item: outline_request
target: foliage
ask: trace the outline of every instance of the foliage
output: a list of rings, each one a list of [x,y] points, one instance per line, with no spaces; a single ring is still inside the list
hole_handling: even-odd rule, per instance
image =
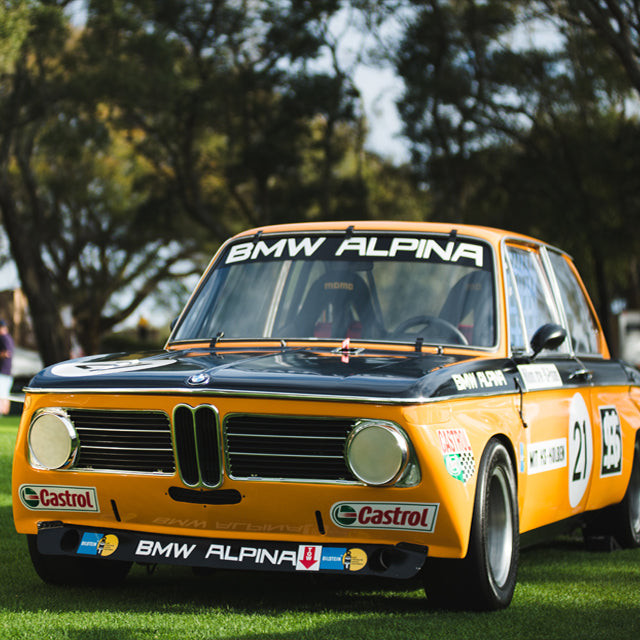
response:
[[[173,279],[199,271],[214,249],[231,234],[249,226],[306,219],[362,218],[368,215],[372,193],[382,193],[381,184],[367,181],[363,154],[364,127],[355,90],[334,55],[338,44],[328,33],[328,23],[340,6],[336,1],[305,3],[263,0],[253,2],[176,0],[161,2],[88,1],[85,25],[71,28],[65,2],[16,2],[11,5],[14,24],[28,26],[28,32],[18,29],[6,50],[13,65],[0,79],[0,210],[24,291],[28,297],[43,360],[49,364],[69,356],[68,334],[61,321],[61,308],[69,309],[75,332],[85,353],[98,351],[101,338]],[[322,55],[331,60],[330,65],[313,65]]]
[[[426,3],[413,2],[412,19],[407,21],[403,37],[396,50],[395,64],[407,87],[398,105],[412,150],[412,164],[417,175],[429,185],[438,218],[491,224],[521,231],[555,242],[575,255],[597,301],[606,332],[610,300],[617,295],[637,300],[619,274],[628,273],[638,245],[630,231],[638,217],[638,194],[634,183],[638,168],[633,151],[640,130],[636,117],[628,114],[628,105],[633,99],[632,88],[617,58],[597,41],[593,33],[572,22],[560,22],[539,3],[526,2],[436,0]]]

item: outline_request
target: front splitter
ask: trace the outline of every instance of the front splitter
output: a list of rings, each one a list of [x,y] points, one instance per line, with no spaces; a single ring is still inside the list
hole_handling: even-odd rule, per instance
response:
[[[404,579],[412,578],[420,571],[427,557],[427,547],[404,543],[393,545],[359,544],[325,545],[314,542],[305,543],[281,541],[244,540],[165,535],[115,529],[102,529],[74,526],[58,521],[38,523],[37,545],[39,552],[45,555],[70,556],[78,558],[98,558],[152,564],[167,564],[230,570],[298,572],[349,573]]]

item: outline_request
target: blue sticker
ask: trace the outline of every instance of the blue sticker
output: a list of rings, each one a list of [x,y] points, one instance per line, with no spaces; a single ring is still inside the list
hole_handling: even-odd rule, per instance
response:
[[[77,551],[78,554],[91,555],[98,555],[98,545],[104,536],[102,533],[90,532],[85,532],[82,537],[80,544]]]
[[[344,570],[343,558],[347,551],[347,548],[331,548],[323,547],[322,552],[320,565],[320,569],[333,570]]]

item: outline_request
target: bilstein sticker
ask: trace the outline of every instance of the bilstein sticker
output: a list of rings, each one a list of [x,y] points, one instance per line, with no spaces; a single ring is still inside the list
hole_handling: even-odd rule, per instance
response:
[[[439,504],[421,503],[356,502],[342,502],[334,504],[331,510],[331,518],[334,524],[342,528],[371,529],[390,529],[414,531],[433,532],[435,528]]]
[[[117,536],[113,534],[106,534],[94,532],[85,532],[83,535],[76,553],[83,555],[94,555],[106,557],[111,555],[117,550],[119,543]]]
[[[99,508],[96,489],[92,487],[77,487],[42,485],[21,485],[19,489],[19,496],[22,503],[27,509],[34,510],[67,511],[99,512]]]

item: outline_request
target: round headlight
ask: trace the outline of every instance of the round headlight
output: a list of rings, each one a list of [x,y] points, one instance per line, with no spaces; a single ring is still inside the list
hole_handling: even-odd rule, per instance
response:
[[[78,437],[72,422],[64,412],[42,411],[32,421],[29,432],[29,446],[33,462],[38,466],[51,470],[64,468],[70,466],[75,458],[78,446]]]
[[[346,448],[346,459],[351,472],[361,481],[369,485],[380,486],[391,484],[399,480],[407,466],[409,455],[408,443],[403,434],[395,427],[387,423],[372,421],[364,421],[357,424],[347,439]]]

